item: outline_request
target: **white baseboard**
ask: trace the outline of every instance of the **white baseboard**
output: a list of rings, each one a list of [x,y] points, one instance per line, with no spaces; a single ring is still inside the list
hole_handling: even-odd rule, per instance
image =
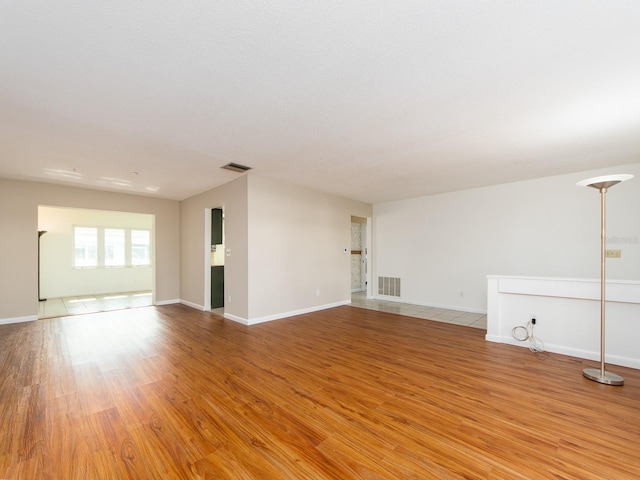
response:
[[[328,309],[351,304],[351,300],[346,300],[344,301],[338,302],[292,311],[271,315],[250,319],[249,319],[224,312],[224,318],[248,326],[285,318]],[[201,305],[181,299],[178,303],[203,311],[211,311],[206,309]]]
[[[592,361],[599,362],[600,358],[599,352],[592,351],[553,344],[544,343],[544,349],[545,351]],[[605,363],[632,368],[640,369],[640,359],[605,354]],[[520,347],[528,347],[528,342],[520,342],[510,337],[505,337],[498,335],[491,335],[487,334],[484,340],[498,343],[507,344]]]
[[[34,321],[38,319],[38,315],[31,315],[29,316],[17,317],[0,319],[0,325],[19,323],[26,322]]]
[[[206,311],[205,307],[202,305],[201,305],[191,302],[181,299],[180,299],[178,303],[203,311]]]
[[[170,299],[172,300],[168,300],[156,301],[155,305],[158,306],[168,305],[172,304],[176,304],[181,303],[181,300],[179,299]]]
[[[241,324],[246,325],[248,326],[249,324],[248,320],[244,318],[236,316],[231,314],[226,313],[223,315],[225,319],[228,319]]]
[[[344,301],[338,302],[292,311],[271,315],[250,319],[239,317],[225,313],[224,317],[228,319],[248,326],[286,318],[299,315],[305,314],[337,307],[340,306],[348,305],[352,302],[349,299]]]

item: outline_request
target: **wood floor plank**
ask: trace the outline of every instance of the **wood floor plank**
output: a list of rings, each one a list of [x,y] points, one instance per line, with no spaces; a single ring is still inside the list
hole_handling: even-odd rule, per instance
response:
[[[594,362],[487,342],[482,330],[345,306],[249,327],[180,305],[142,308],[0,326],[0,478],[89,479],[373,479],[640,479],[640,370],[614,367],[625,379],[624,387],[603,386],[582,377],[581,370]]]

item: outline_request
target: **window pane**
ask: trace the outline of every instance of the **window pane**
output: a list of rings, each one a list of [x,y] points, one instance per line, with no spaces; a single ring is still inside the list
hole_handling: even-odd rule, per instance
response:
[[[74,267],[93,267],[97,266],[97,228],[87,227],[74,227]]]
[[[105,266],[125,266],[125,233],[124,229],[110,229],[106,228],[104,231],[104,243],[105,249],[104,253],[105,257]]]
[[[147,230],[131,230],[131,261],[132,265],[150,265],[150,232]]]

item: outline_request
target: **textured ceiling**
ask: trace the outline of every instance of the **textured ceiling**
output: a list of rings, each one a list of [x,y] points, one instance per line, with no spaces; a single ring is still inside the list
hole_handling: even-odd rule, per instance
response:
[[[183,199],[237,178],[238,174],[218,168],[229,162],[251,165],[254,173],[373,203],[640,161],[640,1],[393,1],[384,0],[303,2],[293,1],[218,2],[209,0],[136,2],[9,1],[0,6],[0,177],[50,181]]]

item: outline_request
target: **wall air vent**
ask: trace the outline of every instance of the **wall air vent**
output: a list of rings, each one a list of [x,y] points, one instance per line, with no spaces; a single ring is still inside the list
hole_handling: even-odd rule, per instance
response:
[[[250,167],[243,165],[231,162],[221,167],[223,169],[231,170],[232,171],[242,173],[247,171],[251,169],[253,167]]]
[[[401,282],[400,278],[390,277],[378,277],[378,294],[381,295],[394,296],[401,297],[401,287],[400,289]]]

